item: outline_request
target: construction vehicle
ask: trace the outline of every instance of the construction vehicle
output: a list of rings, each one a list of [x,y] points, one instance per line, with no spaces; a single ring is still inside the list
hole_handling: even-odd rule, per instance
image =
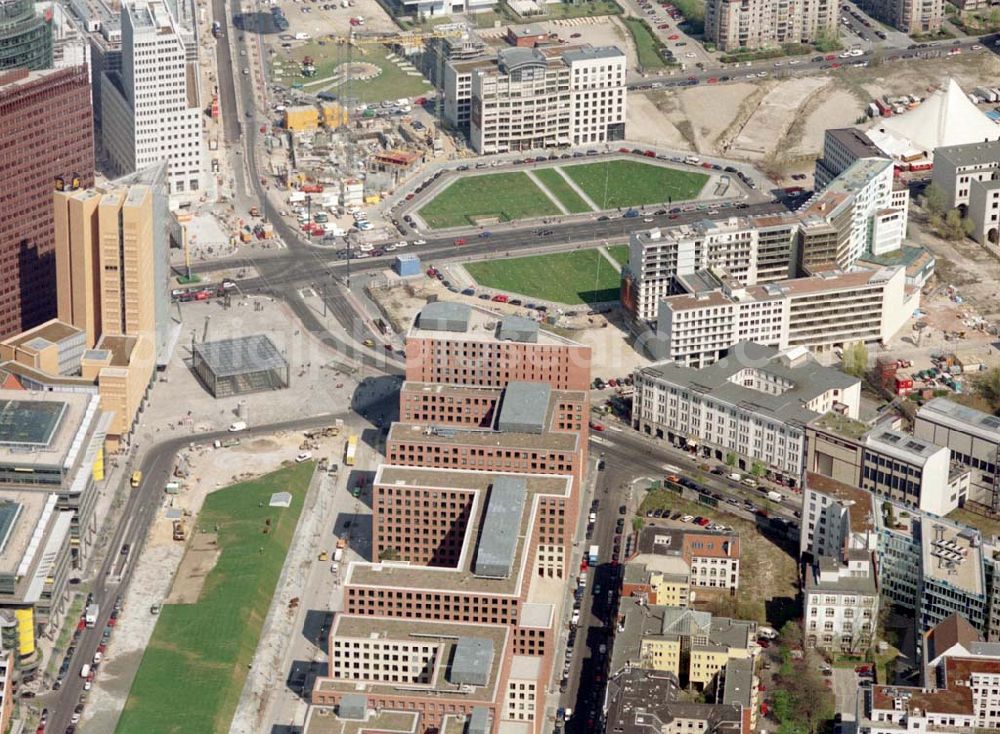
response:
[[[174,541],[184,541],[186,538],[186,526],[183,520],[173,520],[173,534],[172,536]]]
[[[130,483],[132,488],[136,488],[140,486],[142,479],[143,474],[141,470],[137,470],[132,473]]]

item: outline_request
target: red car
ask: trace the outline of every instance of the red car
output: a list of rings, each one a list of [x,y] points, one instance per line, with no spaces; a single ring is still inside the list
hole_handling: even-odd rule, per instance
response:
[[[854,672],[861,675],[868,675],[872,673],[872,665],[859,665],[854,668]]]
[[[602,432],[606,429],[602,424],[595,422],[591,421],[589,425],[590,425],[590,429],[598,432]]]
[[[426,274],[428,277],[432,278],[436,278],[438,274],[438,271],[434,268],[432,267],[427,269]]]
[[[415,198],[415,194],[411,192],[412,193],[408,193],[405,197],[406,200],[413,200],[411,199]]]
[[[672,41],[676,41],[680,39],[680,36],[677,34],[670,34],[672,35],[668,36],[668,40]]]
[[[707,79],[707,84],[715,84],[718,82],[718,78],[714,77]]]
[[[710,519],[702,517],[698,520],[698,524],[703,527],[707,526],[711,523]]]
[[[630,151],[630,149],[622,147],[618,149],[619,154],[620,153],[629,153]]]
[[[454,240],[454,244],[457,246],[462,246],[466,244],[466,240],[463,238],[458,238]]]
[[[492,299],[493,302],[503,303],[507,303],[509,300],[509,296],[502,294],[496,294]]]
[[[644,156],[652,158],[655,158],[656,154],[653,150],[648,150],[643,153]]]
[[[832,61],[836,59],[836,55],[832,54],[824,56],[824,60],[828,61]]]

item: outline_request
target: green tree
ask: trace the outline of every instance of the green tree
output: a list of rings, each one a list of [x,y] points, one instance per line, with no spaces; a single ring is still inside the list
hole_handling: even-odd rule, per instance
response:
[[[856,377],[863,377],[868,368],[868,350],[866,346],[863,342],[856,342],[845,347],[843,351],[842,362],[842,371]]]
[[[931,220],[932,225],[940,237],[949,240],[959,240],[971,235],[974,225],[971,220],[967,218],[963,218],[958,209],[951,209],[945,214],[943,218],[938,215],[932,215]]]
[[[763,477],[766,473],[766,468],[762,462],[758,461],[754,461],[751,466],[750,472],[754,477],[759,478]]]
[[[794,620],[788,620],[779,631],[779,639],[783,647],[793,649],[802,647],[802,629],[799,623]]]
[[[892,504],[888,501],[884,501],[882,505],[883,516],[886,524],[890,528],[895,526],[895,521]]]
[[[644,518],[640,517],[635,517],[632,521],[632,527],[635,532],[639,532],[643,529],[644,525]]]
[[[995,367],[989,370],[975,381],[975,387],[980,396],[989,403],[994,410],[1000,410],[1000,368]]]
[[[921,201],[923,208],[931,215],[943,216],[947,210],[949,205],[947,194],[941,186],[932,182],[925,189]]]
[[[737,455],[733,452],[728,452],[725,458],[725,462],[728,466],[732,467],[736,464],[738,459]]]

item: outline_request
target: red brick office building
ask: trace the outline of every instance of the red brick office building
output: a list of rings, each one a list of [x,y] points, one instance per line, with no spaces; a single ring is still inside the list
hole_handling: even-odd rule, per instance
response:
[[[0,157],[0,250],[0,339],[40,324],[55,315],[54,209],[53,194],[56,178],[61,177],[69,186],[75,176],[83,188],[93,186],[95,163],[90,83],[86,66],[30,72],[21,68],[0,73],[0,148],[4,153]]]

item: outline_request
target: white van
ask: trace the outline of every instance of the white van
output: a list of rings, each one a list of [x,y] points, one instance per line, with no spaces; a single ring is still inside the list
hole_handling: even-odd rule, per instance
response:
[[[91,666],[89,663],[85,663],[81,668],[80,673],[80,677],[84,679],[88,678],[91,670]]]
[[[300,40],[304,41],[306,40],[310,40],[311,38],[310,34],[301,32],[295,34],[295,40]]]

